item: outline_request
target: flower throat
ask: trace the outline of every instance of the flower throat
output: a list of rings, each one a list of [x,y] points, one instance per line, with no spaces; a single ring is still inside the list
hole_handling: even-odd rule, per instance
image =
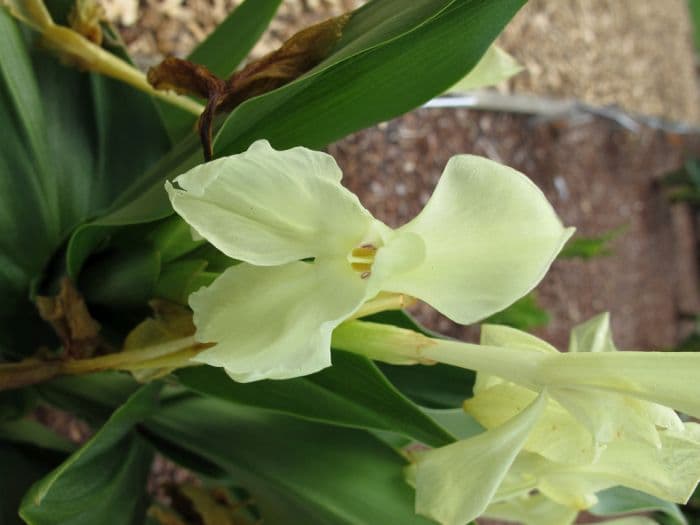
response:
[[[372,267],[378,248],[373,244],[369,243],[365,243],[351,250],[347,260],[349,261],[353,270],[359,273],[362,279],[367,279],[371,274]]]

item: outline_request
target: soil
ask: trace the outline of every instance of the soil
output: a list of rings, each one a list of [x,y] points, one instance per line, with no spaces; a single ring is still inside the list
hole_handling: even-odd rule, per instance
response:
[[[666,0],[659,2],[643,0],[529,0],[503,33],[499,43],[525,66],[525,71],[514,78],[509,84],[510,89],[517,92],[563,97],[572,97],[597,105],[617,105],[634,112],[696,122],[700,119],[700,97],[693,65],[695,58],[686,0]]]

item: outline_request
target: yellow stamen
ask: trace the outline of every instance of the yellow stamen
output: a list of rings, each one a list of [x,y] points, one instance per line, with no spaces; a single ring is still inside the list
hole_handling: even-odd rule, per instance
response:
[[[366,279],[371,275],[371,271],[378,248],[376,246],[370,243],[365,243],[353,249],[348,256],[348,260],[353,270],[359,273],[362,279]]]
[[[351,266],[353,270],[358,272],[362,272],[362,273],[371,271],[372,265],[371,263],[360,263],[352,262]]]
[[[365,258],[372,257],[377,253],[377,248],[370,244],[365,244],[352,250],[351,255],[354,258]]]

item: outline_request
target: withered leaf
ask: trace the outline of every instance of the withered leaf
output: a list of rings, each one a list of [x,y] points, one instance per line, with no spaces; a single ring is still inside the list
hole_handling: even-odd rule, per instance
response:
[[[64,348],[71,357],[80,358],[91,356],[101,343],[101,339],[99,335],[100,325],[92,318],[82,297],[70,279],[66,277],[61,280],[59,293],[54,296],[37,296],[36,304],[40,317],[51,325],[61,341]]]
[[[157,66],[150,69],[147,75],[147,80],[154,88],[162,90],[173,90],[180,94],[184,94],[207,99],[224,91],[225,87],[225,82],[214,75],[207,67],[174,57],[168,57]]]
[[[95,0],[76,0],[75,4],[69,13],[68,17],[68,21],[71,28],[95,44],[101,45],[103,38],[101,23],[106,17],[103,7]]]
[[[235,73],[227,80],[225,97],[222,103],[222,111],[230,111],[246,99],[271,91],[297,78],[310,70],[327,57],[342,35],[343,28],[349,19],[351,14],[345,14],[309,27],[295,34],[278,49],[251,63],[241,70]]]
[[[152,506],[149,510],[148,515],[162,525],[253,525],[257,521],[247,515],[246,509],[248,502],[235,502],[224,489],[208,489],[191,484],[173,485],[166,486],[173,510],[158,506]]]
[[[168,58],[148,72],[148,81],[157,89],[172,89],[179,93],[207,99],[207,103],[198,121],[198,127],[206,161],[212,159],[212,128],[214,117],[220,113],[230,112],[247,99],[269,92],[286,84],[306,73],[328,56],[340,38],[344,27],[352,14],[348,13],[309,27],[295,34],[278,49],[247,65],[239,71],[235,72],[226,80],[218,78],[204,66],[173,57]]]

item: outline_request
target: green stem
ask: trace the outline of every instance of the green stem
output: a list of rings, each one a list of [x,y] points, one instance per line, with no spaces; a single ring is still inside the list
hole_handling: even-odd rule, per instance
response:
[[[203,347],[199,346],[185,349],[165,356],[146,361],[125,365],[122,369],[128,371],[133,371],[156,368],[169,368],[173,369],[201,365],[201,363],[192,362],[191,359],[202,351]]]
[[[176,364],[183,367],[189,359],[208,346],[197,343],[191,336],[158,345],[86,359],[44,361],[36,359],[29,359],[18,363],[4,364],[0,365],[0,391],[18,388],[42,382],[61,375],[77,375],[91,373],[106,370],[131,370],[169,366]]]
[[[56,25],[52,25],[43,31],[43,35],[50,47],[56,50],[60,54],[64,53],[70,57],[78,60],[81,67],[116,79],[132,86],[150,95],[176,106],[197,116],[203,111],[204,107],[200,104],[184,96],[178,95],[174,92],[157,90],[148,83],[145,74],[125,61],[106,51],[69,28]]]
[[[44,43],[61,57],[68,58],[83,68],[116,79],[132,86],[137,89],[191,113],[196,116],[200,115],[205,107],[187,97],[179,95],[173,92],[157,90],[152,87],[148,82],[145,74],[127,62],[108,52],[69,27],[61,26],[54,23],[42,0],[22,0],[17,3],[10,1],[9,6],[10,14],[42,35]]]
[[[526,386],[533,385],[541,362],[549,356],[535,351],[519,350],[515,352],[511,348],[481,345],[443,339],[435,339],[413,331],[391,325],[359,321],[349,321],[338,326],[332,334],[332,347],[360,354],[375,360],[404,365],[423,364],[430,365],[438,362],[494,375]]]

